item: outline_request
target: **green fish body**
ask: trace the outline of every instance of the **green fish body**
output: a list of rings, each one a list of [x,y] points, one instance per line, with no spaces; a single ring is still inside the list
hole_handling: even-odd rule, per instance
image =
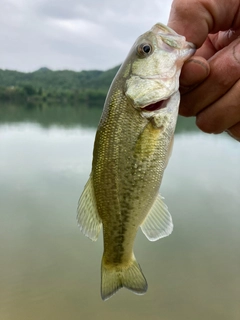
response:
[[[179,74],[184,61],[194,53],[194,46],[169,28],[161,24],[156,24],[152,29],[138,38],[116,76],[110,88],[95,138],[91,175],[79,200],[78,211],[78,221],[81,231],[92,240],[96,240],[103,225],[104,251],[102,261],[101,296],[104,301],[112,296],[118,289],[125,287],[138,294],[144,294],[147,290],[147,282],[133,254],[133,245],[139,226],[150,241],[155,241],[170,234],[173,228],[172,219],[167,207],[158,193],[162,179],[171,151],[180,98],[178,89],[179,85]]]

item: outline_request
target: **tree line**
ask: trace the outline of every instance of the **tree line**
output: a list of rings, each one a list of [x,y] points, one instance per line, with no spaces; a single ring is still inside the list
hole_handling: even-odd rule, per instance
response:
[[[43,68],[31,73],[26,73],[9,70],[0,70],[0,101],[4,102],[21,103],[27,103],[38,104],[43,102],[50,104],[83,104],[90,107],[102,107],[109,87],[119,67],[118,65],[117,67],[104,71],[95,70],[78,72],[66,70],[60,71],[53,71],[47,68]]]

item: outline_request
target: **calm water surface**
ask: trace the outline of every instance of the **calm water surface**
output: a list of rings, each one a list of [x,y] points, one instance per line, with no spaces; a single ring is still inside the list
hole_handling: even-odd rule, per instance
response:
[[[137,296],[123,289],[107,302],[102,302],[100,296],[100,264],[102,252],[102,237],[95,243],[84,237],[77,227],[76,218],[77,201],[90,172],[95,129],[93,124],[79,124],[68,122],[67,126],[51,123],[45,126],[32,120],[19,119],[16,123],[12,119],[0,123],[0,320],[7,320],[123,319],[198,320],[202,319],[221,320],[240,320],[240,144],[225,135],[213,136],[191,131],[177,134],[171,160],[165,174],[161,190],[174,220],[174,232],[170,237],[151,243],[139,232],[135,245],[135,254],[148,281],[149,289],[145,296]]]

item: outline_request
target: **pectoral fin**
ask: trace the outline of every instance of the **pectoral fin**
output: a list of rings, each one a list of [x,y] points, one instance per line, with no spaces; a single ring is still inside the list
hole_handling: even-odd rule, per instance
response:
[[[101,220],[98,214],[92,181],[91,175],[89,179],[86,184],[82,194],[80,197],[78,204],[78,207],[77,212],[78,210],[77,218],[80,229],[84,234],[92,240],[95,241],[97,240],[102,224]]]
[[[142,231],[145,235],[150,241],[155,241],[159,239],[167,236],[171,234],[173,227],[172,218],[169,212],[167,207],[163,201],[163,199],[160,194],[159,194],[156,199],[146,218],[141,226]]]

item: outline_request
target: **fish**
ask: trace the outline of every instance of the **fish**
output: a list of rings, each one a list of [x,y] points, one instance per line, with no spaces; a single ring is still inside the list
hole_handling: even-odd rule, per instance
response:
[[[107,300],[121,288],[125,287],[137,294],[143,294],[147,291],[148,285],[145,277],[134,255],[133,250],[134,242],[139,226],[149,241],[155,241],[171,234],[173,227],[172,218],[165,203],[159,191],[164,171],[167,165],[171,152],[180,99],[179,86],[179,77],[183,63],[195,52],[195,46],[173,30],[161,23],[157,23],[152,28],[137,39],[115,77],[110,87],[96,133],[93,152],[92,171],[78,202],[77,217],[79,227],[82,232],[93,241],[97,240],[102,227],[104,248],[101,266],[101,296],[103,300]]]

